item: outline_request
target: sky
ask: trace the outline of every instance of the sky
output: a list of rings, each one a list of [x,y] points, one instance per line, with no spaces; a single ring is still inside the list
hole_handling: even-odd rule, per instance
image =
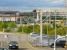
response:
[[[0,9],[15,9],[19,10],[26,9],[30,9],[43,8],[50,7],[48,8],[53,7],[64,7],[64,0],[0,0]]]

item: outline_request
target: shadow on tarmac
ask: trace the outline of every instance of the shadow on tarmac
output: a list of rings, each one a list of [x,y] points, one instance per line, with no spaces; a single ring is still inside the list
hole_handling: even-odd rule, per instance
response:
[[[11,50],[27,50],[27,48],[20,48],[18,49],[8,49]]]

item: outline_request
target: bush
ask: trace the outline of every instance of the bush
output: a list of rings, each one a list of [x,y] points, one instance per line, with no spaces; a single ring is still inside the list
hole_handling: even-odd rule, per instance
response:
[[[34,32],[40,33],[40,26],[38,25],[34,25]]]
[[[14,22],[0,22],[0,31],[3,31],[4,28],[4,31],[8,32],[8,30],[9,32],[12,27],[13,28],[17,27],[16,26],[16,23]],[[9,29],[7,28],[11,28],[10,29]]]
[[[4,32],[11,32],[11,30],[9,29],[5,29]]]
[[[31,26],[26,26],[24,27],[23,28],[23,32],[28,33],[33,32],[33,27]]]
[[[17,33],[18,32],[22,32],[22,26],[18,27]]]
[[[14,22],[9,22],[7,23],[8,27],[13,28],[17,27],[16,26],[16,23]]]

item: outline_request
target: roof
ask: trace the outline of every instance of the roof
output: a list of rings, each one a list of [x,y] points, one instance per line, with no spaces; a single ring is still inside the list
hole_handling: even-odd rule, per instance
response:
[[[18,14],[21,16],[33,16],[33,12],[23,12]]]
[[[19,11],[0,11],[0,14],[15,14]]]

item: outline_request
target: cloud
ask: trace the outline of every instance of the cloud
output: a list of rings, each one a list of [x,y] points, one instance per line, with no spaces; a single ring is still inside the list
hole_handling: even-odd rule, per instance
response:
[[[52,3],[63,3],[65,1],[63,0],[48,0]]]
[[[42,7],[46,8],[44,7],[63,7],[64,1],[65,0],[0,0],[0,7],[5,8],[11,8],[24,9],[32,9]]]

